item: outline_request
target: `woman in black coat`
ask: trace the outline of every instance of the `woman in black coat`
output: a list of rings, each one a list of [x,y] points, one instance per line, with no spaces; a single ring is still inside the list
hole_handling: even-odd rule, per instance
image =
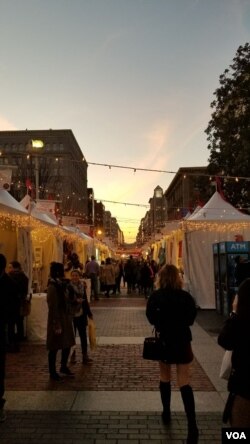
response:
[[[64,268],[62,263],[52,262],[50,266],[50,276],[47,289],[48,319],[47,326],[47,339],[46,343],[48,352],[48,357],[50,378],[56,381],[60,381],[61,377],[56,370],[56,361],[58,350],[61,350],[61,363],[60,372],[68,376],[75,376],[68,367],[67,365],[70,349],[75,343],[75,338],[72,323],[72,317],[69,308],[66,292],[66,285],[64,281]]]
[[[171,417],[170,409],[171,389],[171,365],[176,363],[177,375],[177,381],[180,388],[182,398],[188,422],[188,431],[187,444],[194,444],[198,442],[198,429],[196,423],[195,406],[193,393],[190,383],[190,364],[193,359],[193,355],[191,345],[192,336],[190,327],[193,323],[196,316],[196,308],[194,299],[190,294],[182,289],[182,281],[178,269],[173,265],[168,264],[162,267],[158,275],[157,290],[152,293],[147,304],[146,315],[150,323],[155,326],[156,332],[159,332],[160,338],[164,346],[164,352],[163,359],[159,362],[160,370],[160,390],[163,407],[162,419],[165,424],[169,424]]]
[[[248,278],[241,283],[238,290],[238,296],[235,297],[233,304],[233,310],[219,335],[218,340],[219,345],[228,350],[232,350],[232,369],[228,384],[229,396],[226,405],[223,418],[224,422],[229,421],[232,427],[237,427],[250,428],[250,279]]]

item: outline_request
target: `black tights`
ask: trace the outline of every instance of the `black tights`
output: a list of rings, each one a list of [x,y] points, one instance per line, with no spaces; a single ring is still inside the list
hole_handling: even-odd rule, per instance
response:
[[[51,350],[48,352],[48,356],[49,370],[50,375],[54,376],[57,372],[56,371],[56,359],[58,350]],[[70,348],[65,348],[61,350],[61,368],[63,368],[67,367],[67,363],[70,352]]]

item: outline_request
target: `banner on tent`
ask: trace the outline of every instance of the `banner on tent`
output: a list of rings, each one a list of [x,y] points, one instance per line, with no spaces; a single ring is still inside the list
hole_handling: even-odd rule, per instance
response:
[[[56,201],[48,200],[37,200],[36,206],[36,210],[40,212],[49,213],[55,214],[55,207]]]

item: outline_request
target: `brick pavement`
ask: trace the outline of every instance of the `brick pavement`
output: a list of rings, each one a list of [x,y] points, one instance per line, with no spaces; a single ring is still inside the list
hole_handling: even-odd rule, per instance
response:
[[[82,365],[80,359],[81,355],[80,346],[77,346],[78,363],[70,367],[75,373],[75,378],[71,378],[65,377],[63,383],[53,382],[49,380],[47,362],[47,352],[44,345],[27,344],[22,345],[22,351],[17,354],[8,354],[7,361],[6,389],[10,391],[15,390],[118,390],[158,390],[159,371],[157,362],[142,360],[142,346],[134,344],[126,345],[118,345],[98,346],[91,355],[94,364],[87,366]],[[201,391],[213,391],[214,387],[197,361],[195,359],[192,364],[192,383],[194,390]],[[174,366],[173,369],[173,390],[176,390],[176,374]]]
[[[93,354],[94,363],[92,367],[84,367],[78,362],[75,366],[76,378],[71,380],[66,378],[62,384],[49,384],[47,372],[47,359],[45,346],[27,343],[23,345],[21,353],[8,355],[6,387],[9,391],[13,390],[28,397],[29,390],[41,390],[52,393],[60,390],[66,392],[70,390],[82,391],[89,390],[118,390],[121,397],[123,390],[158,391],[158,369],[156,363],[141,360],[142,345],[136,344],[122,343],[118,345],[112,345],[112,337],[120,338],[143,337],[151,333],[151,328],[145,319],[145,299],[136,297],[103,299],[92,304],[98,335],[111,340],[107,345],[100,345]],[[174,412],[171,427],[166,427],[162,424],[160,412],[147,411],[147,404],[144,411],[135,412],[115,411],[98,411],[98,403],[95,411],[48,411],[38,410],[26,411],[13,409],[9,411],[7,403],[7,421],[0,425],[0,444],[75,444],[81,443],[102,444],[144,444],[165,443],[184,444],[186,433],[186,422],[185,415],[180,412]],[[221,443],[221,412],[205,413],[199,412],[197,416],[200,433],[199,444]],[[192,381],[195,391],[211,391],[215,390],[211,382],[198,362],[194,359]],[[78,355],[80,353],[79,345],[77,346]]]
[[[172,415],[171,427],[164,426],[161,421],[160,413],[144,412],[78,412],[17,412],[13,411],[8,413],[8,419],[5,424],[0,424],[0,444],[115,444],[164,444],[168,443],[181,444],[185,444],[186,430],[186,422],[185,415],[180,413]],[[199,444],[219,444],[221,441],[221,414],[216,413],[210,414],[203,414],[201,413],[196,416],[200,431]]]

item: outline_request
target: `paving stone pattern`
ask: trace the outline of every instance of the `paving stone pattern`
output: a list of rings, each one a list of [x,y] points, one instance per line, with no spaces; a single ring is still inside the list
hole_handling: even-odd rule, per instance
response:
[[[132,309],[125,307],[114,307],[114,306],[109,309],[96,307],[92,308],[96,325],[97,331],[97,336],[122,337],[144,337],[148,335],[151,335],[153,327],[147,321],[144,308]]]
[[[128,412],[117,413],[111,412],[34,412],[17,412],[13,411],[8,413],[8,419],[4,424],[0,424],[0,440],[1,444],[111,444],[164,444],[168,443],[181,444],[185,444],[186,430],[186,422],[185,415],[180,413],[178,414],[173,413],[171,427],[167,427],[162,424],[161,418],[159,413],[137,412],[132,413]],[[217,413],[211,414],[197,414],[197,420],[200,431],[200,435],[199,444],[217,444],[221,443],[221,415]]]
[[[78,363],[70,366],[75,373],[75,378],[65,377],[63,382],[59,384],[49,380],[47,362],[47,353],[45,345],[23,344],[22,351],[17,354],[8,354],[7,359],[6,386],[7,390],[102,390],[154,390],[158,391],[159,377],[159,373],[158,362],[147,361],[142,358],[142,345],[118,345],[98,346],[91,355],[93,359],[93,364],[87,366],[81,364],[81,355],[80,346],[77,346],[77,351]],[[195,358],[192,364],[192,385],[194,390],[209,391],[215,390],[212,384]],[[176,378],[175,368],[173,366],[173,390],[177,389],[175,384]],[[60,359],[60,353],[58,353],[58,368]]]
[[[64,391],[107,390],[116,390],[121,397],[124,390],[158,391],[159,372],[157,363],[142,360],[142,345],[137,341],[133,344],[126,343],[126,338],[142,338],[151,334],[151,327],[146,320],[145,313],[146,300],[134,295],[124,298],[124,294],[109,299],[103,298],[91,304],[97,327],[97,336],[107,338],[107,343],[98,346],[92,355],[94,361],[92,366],[83,366],[80,361],[80,346],[77,344],[77,355],[79,362],[71,367],[75,372],[75,379],[65,377],[62,383],[51,383],[48,377],[46,344],[23,343],[19,354],[7,354],[6,379],[6,390],[21,393],[27,391],[54,391],[57,397],[56,390]],[[172,413],[171,426],[167,427],[162,424],[160,412],[149,412],[145,404],[145,411],[131,412],[98,411],[98,404],[95,411],[33,411],[8,410],[7,402],[7,419],[5,423],[0,424],[0,444],[143,444],[158,444],[162,443],[184,444],[186,437],[186,419],[184,413]],[[197,413],[197,420],[200,433],[199,444],[219,444],[221,440],[221,412]],[[192,384],[195,391],[215,391],[214,387],[198,362],[194,360],[192,367]],[[210,314],[206,320],[207,331],[214,328],[214,323],[210,323]],[[173,374],[173,390],[176,390],[174,369]],[[118,343],[112,344],[112,337],[118,339]],[[118,337],[122,338],[121,344]]]

